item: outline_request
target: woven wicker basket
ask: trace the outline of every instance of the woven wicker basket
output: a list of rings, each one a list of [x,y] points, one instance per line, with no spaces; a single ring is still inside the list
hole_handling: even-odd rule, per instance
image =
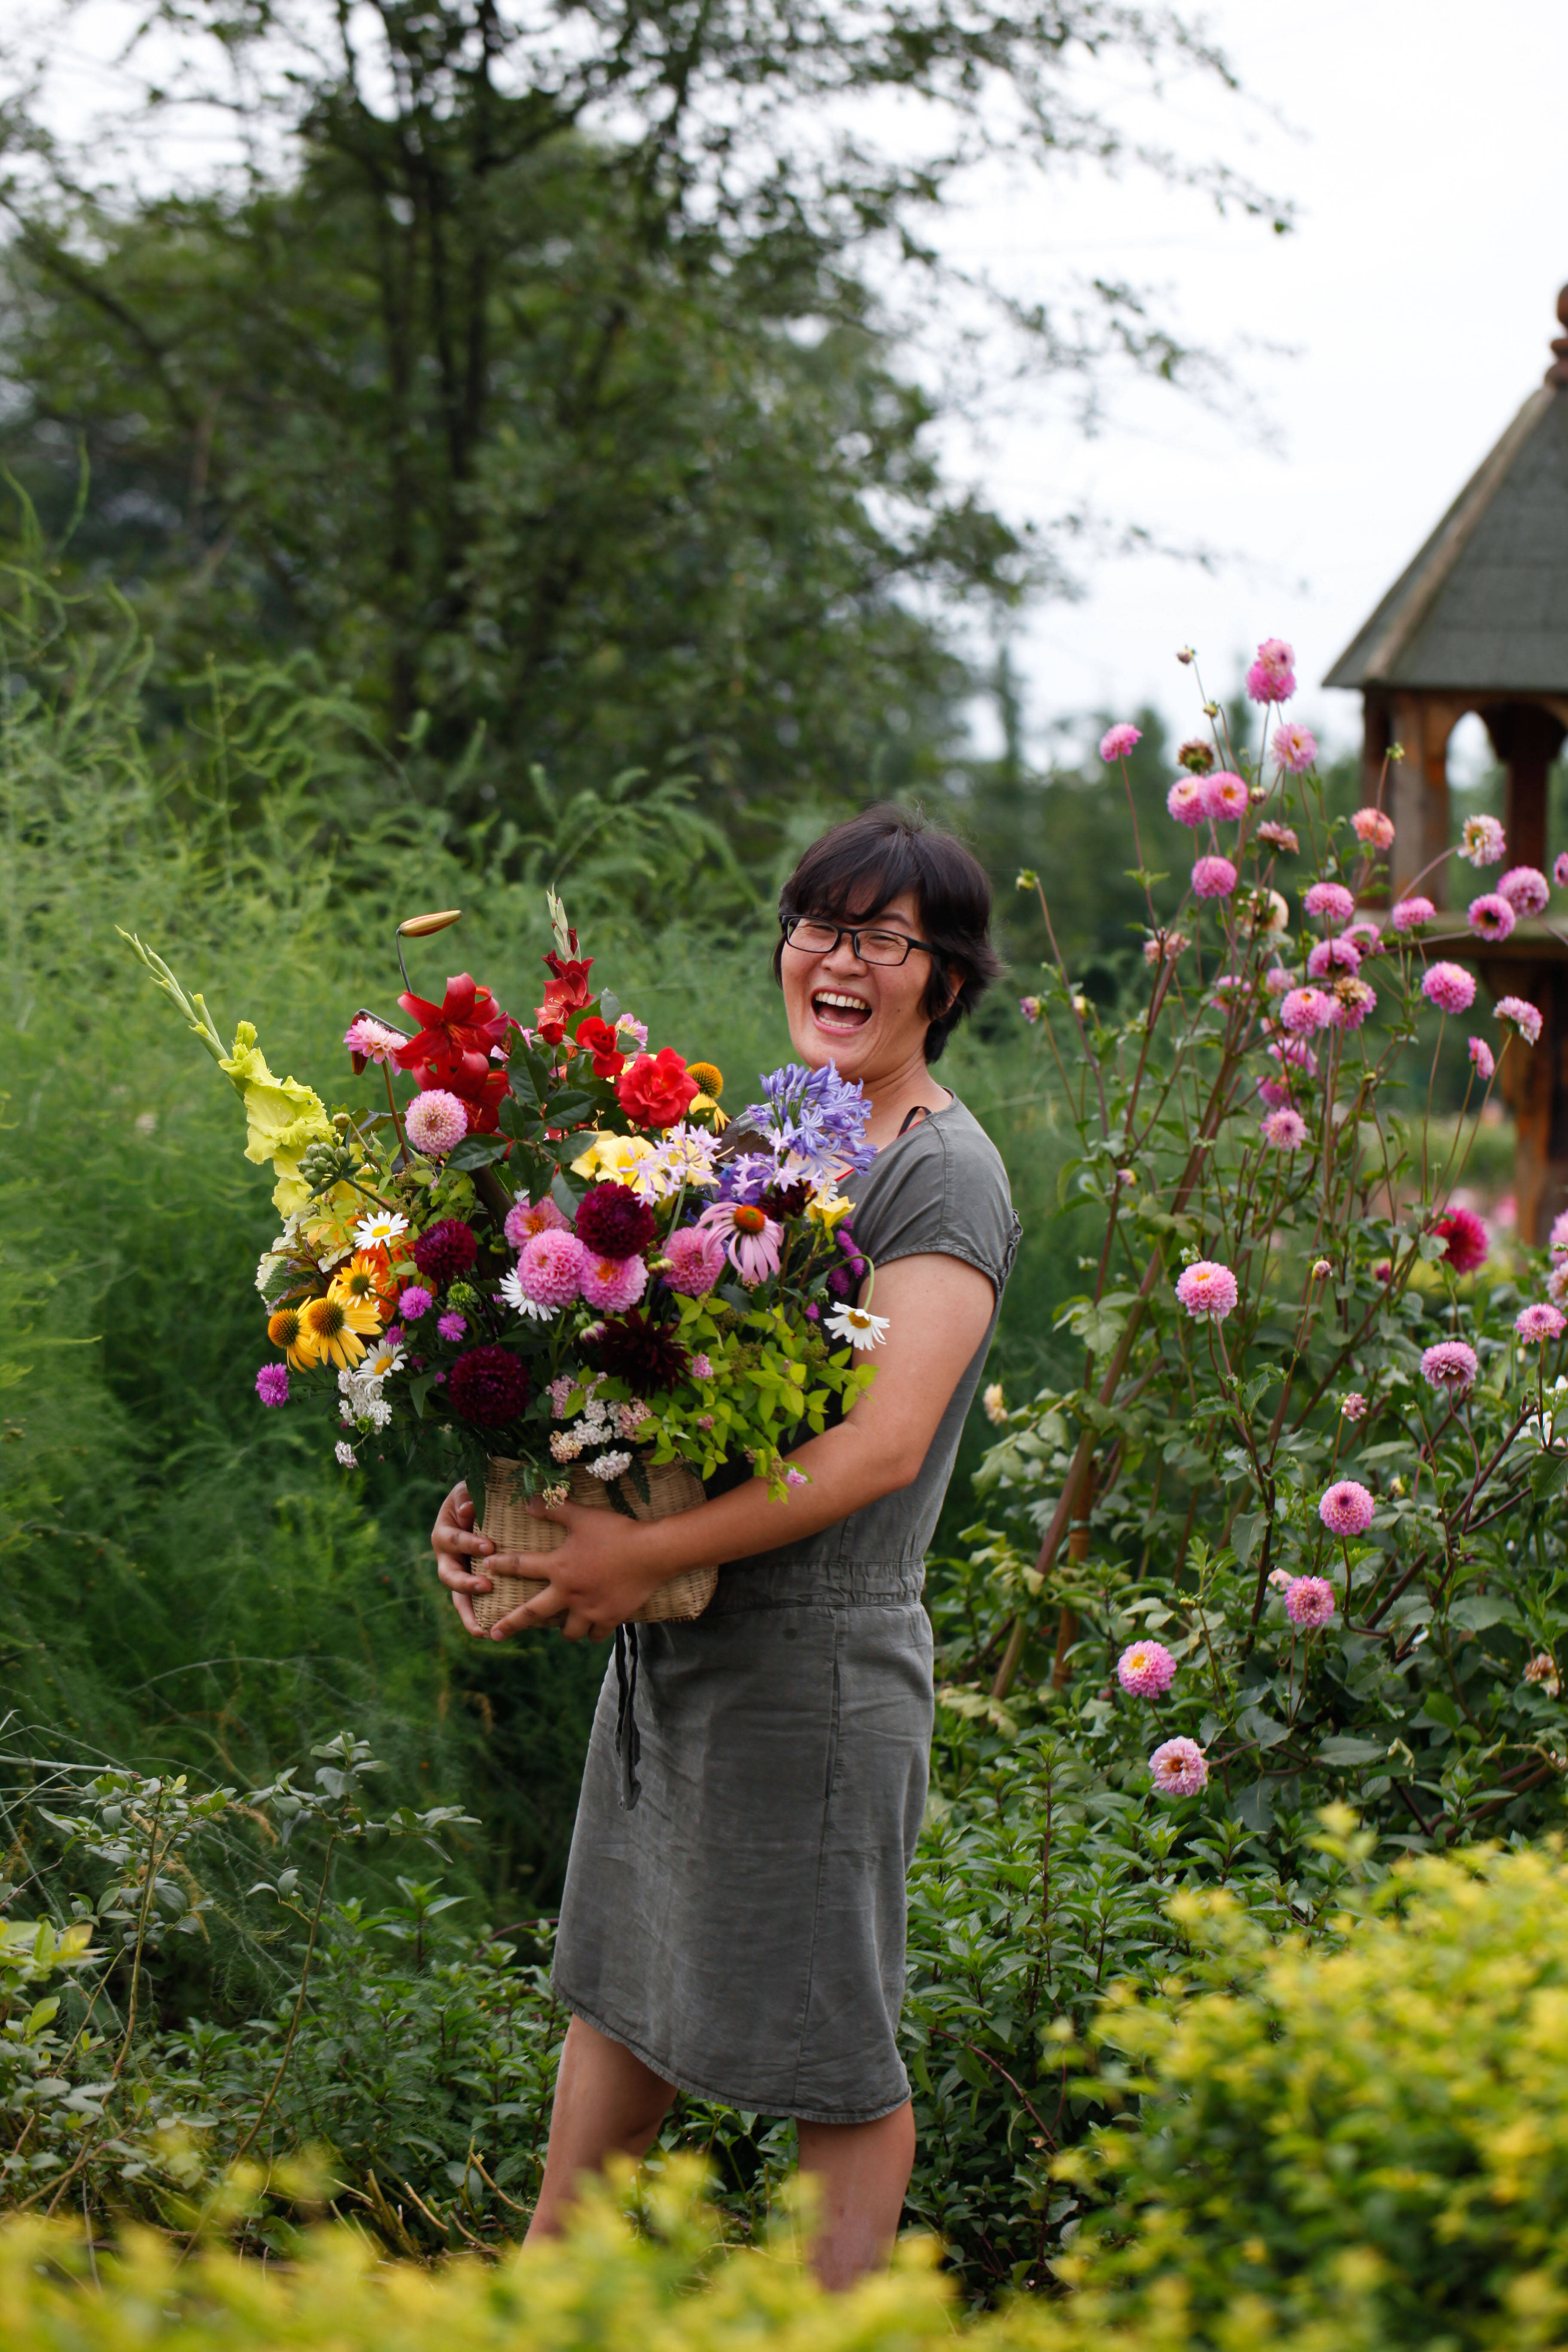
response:
[[[518,1462],[492,1456],[487,1463],[482,1529],[501,1551],[551,1553],[565,1541],[565,1529],[557,1522],[534,1517],[528,1511]],[[644,1465],[650,1498],[645,1503],[634,1481],[625,1475],[615,1484],[635,1519],[642,1521],[666,1519],[703,1502],[701,1483],[685,1463]],[[717,1586],[718,1568],[705,1567],[681,1572],[663,1585],[636,1615],[634,1622],[694,1619],[704,1612]],[[542,1591],[546,1580],[494,1576],[489,1592],[472,1596],[476,1622],[487,1632],[500,1618]],[[574,1464],[570,1475],[569,1500],[575,1505],[607,1510],[614,1508],[605,1482]]]

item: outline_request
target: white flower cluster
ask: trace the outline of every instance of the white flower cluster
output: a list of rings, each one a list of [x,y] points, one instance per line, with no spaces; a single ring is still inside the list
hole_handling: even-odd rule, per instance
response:
[[[650,1408],[639,1400],[612,1405],[598,1395],[604,1375],[595,1375],[585,1385],[585,1410],[568,1426],[551,1433],[550,1452],[557,1465],[571,1464],[594,1448],[610,1445],[614,1438],[630,1439],[650,1416]],[[630,1465],[632,1454],[621,1449],[612,1449],[586,1465],[593,1475],[608,1482]],[[552,1385],[551,1393],[558,1412],[572,1384],[564,1378]]]
[[[375,1360],[384,1367],[379,1374],[372,1368],[373,1360],[368,1359],[356,1369],[339,1370],[340,1416],[345,1424],[379,1431],[388,1425],[393,1414],[384,1396],[383,1384],[386,1374],[401,1362],[401,1356],[395,1356],[389,1362],[384,1357]]]
[[[588,1466],[591,1475],[607,1483],[629,1467],[633,1457],[630,1453],[623,1450],[614,1450],[600,1456]]]

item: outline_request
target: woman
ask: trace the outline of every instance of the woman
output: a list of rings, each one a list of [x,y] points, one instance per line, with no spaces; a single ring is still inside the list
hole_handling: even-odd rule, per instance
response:
[[[874,1311],[889,1321],[873,1383],[843,1420],[792,1455],[811,1480],[780,1504],[751,1479],[669,1520],[642,1524],[569,1505],[547,1513],[568,1529],[542,1594],[493,1628],[496,1639],[563,1612],[567,1639],[603,1632],[631,1616],[666,1580],[694,1565],[722,1565],[717,1595],[700,1621],[639,1628],[640,1801],[624,1811],[616,1754],[616,1677],[608,1675],[595,1717],[563,1896],[552,1983],[572,2018],[562,2059],[543,2183],[529,2236],[558,2231],[580,2176],[616,2151],[643,2156],[678,2090],[797,2120],[800,2165],[822,2181],[816,2267],[826,2284],[841,2286],[884,2257],[896,2233],[915,2150],[909,2087],[895,2041],[904,1986],[906,1874],[925,1804],[933,1703],[930,1624],[921,1602],[924,1560],[1016,1246],[1017,1228],[1000,1158],[976,1122],[931,1074],[949,1034],[995,975],[986,876],[961,844],[884,808],[835,828],[808,850],[783,893],[776,964],[796,1056],[865,1086],[873,1166],[848,1181],[856,1242],[874,1266]],[[432,1538],[441,1577],[470,1633],[484,1569],[538,1577],[540,1556],[493,1555],[461,1486],[445,1504]]]

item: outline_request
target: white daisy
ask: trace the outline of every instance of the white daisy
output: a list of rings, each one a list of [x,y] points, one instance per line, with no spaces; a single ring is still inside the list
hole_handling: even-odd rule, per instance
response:
[[[517,1271],[514,1267],[502,1278],[498,1295],[519,1314],[526,1318],[542,1321],[551,1319],[556,1310],[542,1305],[530,1297],[521,1288]]]
[[[847,1340],[857,1349],[868,1349],[882,1343],[889,1328],[889,1318],[875,1315],[858,1307],[844,1305],[834,1309],[826,1318],[826,1328],[834,1337]]]
[[[408,1219],[396,1212],[380,1210],[361,1220],[354,1229],[354,1244],[363,1249],[386,1244],[408,1230]]]

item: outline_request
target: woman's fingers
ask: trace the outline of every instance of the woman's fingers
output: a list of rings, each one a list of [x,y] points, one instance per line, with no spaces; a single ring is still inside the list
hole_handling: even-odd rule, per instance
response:
[[[466,1592],[453,1589],[452,1593],[453,1606],[467,1633],[477,1638],[483,1638],[483,1630],[479,1624],[474,1613],[472,1603]]]
[[[489,1563],[481,1563],[478,1570],[470,1570],[461,1559],[440,1558],[437,1562],[437,1580],[455,1593],[487,1592],[492,1589],[491,1576],[485,1572]]]

